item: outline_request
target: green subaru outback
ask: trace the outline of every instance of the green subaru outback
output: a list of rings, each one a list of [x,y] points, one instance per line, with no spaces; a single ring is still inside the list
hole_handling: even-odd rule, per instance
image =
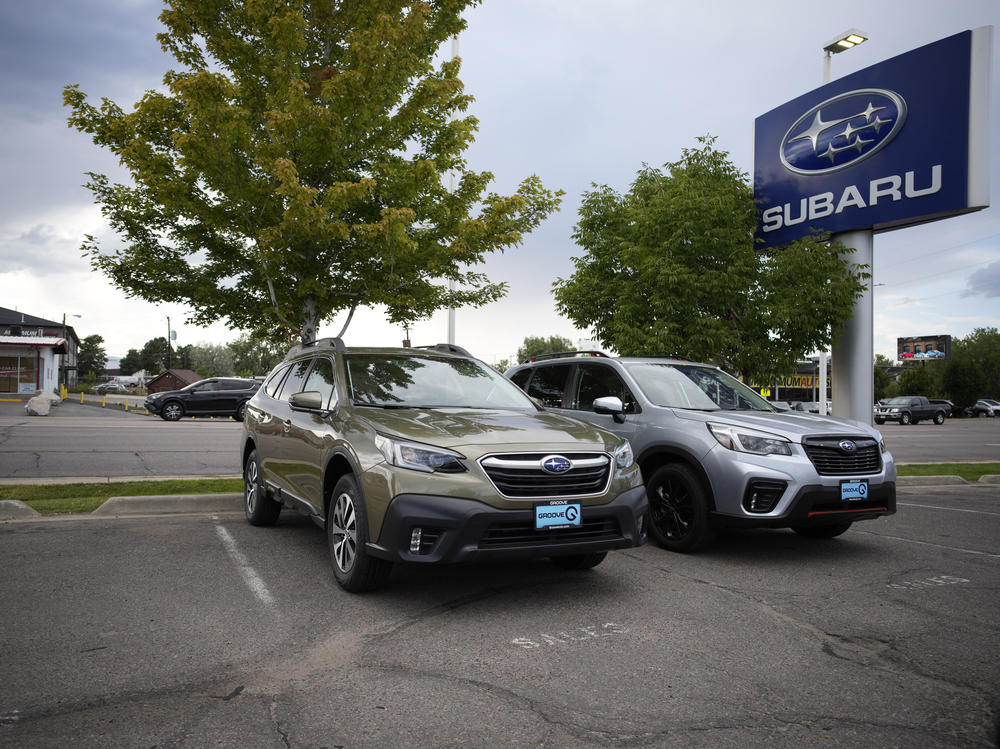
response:
[[[646,541],[643,520],[649,503],[628,441],[582,421],[545,411],[497,372],[453,345],[408,349],[346,348],[339,339],[325,339],[293,348],[247,405],[242,436],[245,513],[251,525],[274,525],[283,506],[303,512],[326,530],[334,574],[342,588],[357,593],[382,584],[395,562],[440,563],[543,557],[564,568],[585,569],[600,564],[608,550],[637,546]]]

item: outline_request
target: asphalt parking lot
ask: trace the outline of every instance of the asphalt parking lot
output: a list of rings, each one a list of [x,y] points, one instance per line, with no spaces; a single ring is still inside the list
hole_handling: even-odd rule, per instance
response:
[[[896,516],[857,524],[839,539],[814,542],[784,530],[729,534],[704,553],[678,556],[650,546],[614,553],[591,573],[559,571],[544,561],[503,565],[395,569],[386,589],[365,597],[346,594],[333,582],[323,531],[291,512],[274,529],[251,528],[237,512],[121,517],[94,515],[0,523],[0,654],[0,746],[357,747],[397,745],[605,747],[997,746],[1000,708],[1000,484],[901,487]],[[6,448],[56,432],[69,434],[67,445],[94,442],[87,429],[103,429],[104,440],[170,437],[182,445],[203,433],[216,442],[238,432],[238,424],[200,420],[173,424],[131,415],[89,417],[65,409],[53,420],[13,427],[0,416]],[[977,444],[988,445],[1000,424],[982,420],[882,430],[917,452],[943,435],[976,435]]]
[[[858,524],[839,539],[817,542],[781,530],[727,535],[702,555],[674,555],[653,546],[615,553],[591,573],[563,573],[543,561],[503,565],[395,569],[385,590],[364,597],[345,594],[332,580],[323,532],[296,514],[283,515],[275,529],[252,528],[236,513],[126,518],[82,517],[0,524],[0,639],[4,676],[0,683],[0,746],[342,747],[427,746],[782,746],[996,746],[1000,701],[1000,498],[997,485],[901,489],[897,516]]]

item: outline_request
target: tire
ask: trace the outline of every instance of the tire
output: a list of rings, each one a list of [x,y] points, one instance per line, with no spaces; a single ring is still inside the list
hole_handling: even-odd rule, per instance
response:
[[[847,531],[852,525],[851,520],[846,522],[808,526],[796,526],[792,528],[794,532],[804,537],[816,539],[830,539],[840,535]]]
[[[885,424],[886,419],[882,418],[875,418],[874,420],[876,424],[882,425]]]
[[[354,594],[374,590],[384,582],[392,567],[390,562],[372,556],[365,550],[368,540],[368,526],[366,508],[354,477],[347,474],[339,480],[334,488],[327,510],[326,526],[329,549],[335,580],[345,590]]]
[[[243,470],[244,488],[244,509],[246,518],[251,525],[258,526],[271,526],[275,524],[280,513],[282,505],[270,497],[263,483],[260,478],[259,467],[256,450],[251,450],[247,457]]]
[[[899,420],[901,425],[909,425],[911,422],[911,417],[909,413],[904,412],[900,416]]]
[[[708,517],[708,500],[706,492],[698,478],[691,469],[681,463],[666,464],[654,472],[647,482],[646,489],[650,505],[649,516],[649,534],[655,543],[668,550],[683,553],[697,551],[710,543],[714,536]]]
[[[550,560],[554,566],[567,570],[588,570],[600,564],[607,557],[607,552],[595,552],[589,553],[550,557]]]
[[[244,420],[246,408],[246,403],[244,402],[237,407],[236,411],[233,416],[234,420],[238,422],[242,422]]]
[[[938,412],[934,417],[933,422],[937,425],[942,425],[945,421],[945,416],[942,412]]]
[[[160,415],[162,419],[169,421],[177,421],[184,417],[185,411],[183,404],[177,401],[170,401],[161,407]]]
[[[988,416],[987,412],[983,411],[977,411],[976,416],[980,418],[984,418]]]

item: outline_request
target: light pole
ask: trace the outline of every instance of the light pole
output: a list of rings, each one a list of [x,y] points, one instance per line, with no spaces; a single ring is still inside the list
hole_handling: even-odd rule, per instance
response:
[[[834,415],[863,422],[871,425],[874,394],[872,363],[873,359],[873,297],[869,279],[862,294],[855,302],[851,317],[839,332],[831,348],[833,359],[831,371]],[[873,266],[873,232],[869,229],[836,234],[830,237],[855,251],[842,257],[853,266]],[[828,42],[825,46],[823,81],[824,85],[831,81],[831,56],[852,48],[866,41],[870,35],[857,29],[849,29]],[[819,413],[826,414],[826,386],[827,354],[822,350],[819,363],[820,388]]]
[[[66,337],[67,335],[67,313],[64,312],[62,322],[62,335],[66,352],[62,356],[62,384],[68,387],[68,376],[67,361],[69,354],[69,343]],[[79,314],[71,314],[68,316],[79,318],[83,317]]]

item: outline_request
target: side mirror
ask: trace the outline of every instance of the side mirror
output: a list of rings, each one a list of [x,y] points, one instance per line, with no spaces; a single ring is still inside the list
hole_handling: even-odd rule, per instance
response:
[[[595,413],[603,415],[611,415],[616,423],[624,423],[625,419],[624,412],[624,405],[620,398],[613,396],[608,396],[595,399],[593,403],[593,409]]]
[[[323,406],[322,399],[322,394],[318,391],[302,391],[294,394],[290,396],[289,401],[290,406],[294,409],[301,410],[322,410]]]

